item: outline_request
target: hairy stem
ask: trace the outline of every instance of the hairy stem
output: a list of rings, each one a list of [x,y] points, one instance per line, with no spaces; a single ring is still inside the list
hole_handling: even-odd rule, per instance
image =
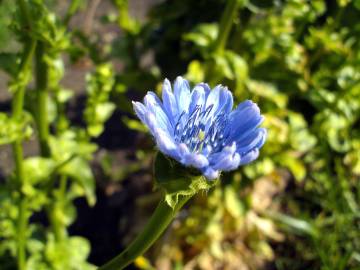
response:
[[[174,209],[169,206],[165,201],[166,200],[161,200],[158,205],[150,219],[142,232],[137,237],[124,251],[107,263],[99,268],[98,270],[119,270],[123,269],[141,255],[160,237],[163,232],[168,226],[173,219],[176,214],[182,207],[192,196],[180,196],[178,203]]]

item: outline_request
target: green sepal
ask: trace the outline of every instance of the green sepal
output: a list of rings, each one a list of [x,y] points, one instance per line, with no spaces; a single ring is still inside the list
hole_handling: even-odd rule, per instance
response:
[[[200,191],[206,191],[215,186],[218,180],[214,180],[210,181],[205,178],[198,170],[189,167],[185,167],[178,162],[170,158],[163,155],[162,153],[158,152],[155,158],[154,167],[154,177],[156,186],[161,188],[165,193],[165,201],[170,207],[174,209],[178,202],[179,196],[191,196],[195,194]]]

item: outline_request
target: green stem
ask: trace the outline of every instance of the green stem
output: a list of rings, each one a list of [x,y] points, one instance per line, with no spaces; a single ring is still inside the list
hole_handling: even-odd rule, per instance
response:
[[[172,208],[163,200],[160,201],[152,216],[144,229],[137,237],[124,251],[107,263],[99,268],[98,270],[119,270],[123,269],[141,255],[157,240],[173,219],[176,214],[182,207],[192,196],[180,196],[178,203],[174,209]]]
[[[19,67],[18,76],[19,76],[28,69],[29,66],[31,62],[35,49],[36,45],[36,41],[32,40],[27,42],[26,42],[24,46],[24,50],[22,58],[22,60]],[[24,86],[19,89],[18,89],[14,95],[14,97],[12,103],[12,111],[13,117],[14,117],[18,120],[20,119],[23,111],[24,97],[25,90],[26,86]]]
[[[224,11],[221,17],[219,24],[219,29],[217,38],[213,44],[211,52],[214,54],[221,53],[223,52],[226,46],[229,36],[232,25],[237,14],[238,9],[240,5],[240,0],[228,0]],[[218,78],[216,76],[215,67],[214,63],[210,63],[205,71],[205,79],[211,84],[215,84],[218,82]],[[213,62],[215,60],[209,59]]]
[[[22,188],[24,184],[23,156],[22,140],[21,139],[15,141],[12,145],[13,155],[15,163],[15,173],[17,182],[18,190],[20,195],[18,209],[19,207],[19,213],[17,223],[17,227],[18,231],[17,236],[17,261],[18,269],[21,270],[25,269],[26,261],[26,233],[28,221],[27,218],[27,203],[26,198],[22,192]],[[15,120],[21,120],[23,109],[24,99],[26,84],[17,89],[12,102],[12,113]],[[35,49],[36,45],[36,41],[32,40],[24,44],[24,50],[18,73],[18,76],[23,73],[26,72],[30,65]]]
[[[27,209],[27,201],[22,191],[24,183],[23,156],[22,140],[16,140],[12,146],[15,165],[15,172],[18,189],[20,195],[18,208],[19,210],[18,214],[17,227],[17,268],[20,270],[24,270],[26,267],[26,234],[28,222]],[[18,73],[18,77],[28,70],[36,47],[36,41],[31,39],[24,41],[24,50]],[[15,92],[12,104],[12,113],[15,120],[20,120],[22,116],[23,111],[24,99],[26,84],[24,84]],[[31,21],[27,7],[27,6],[24,0],[18,0],[17,5],[18,3],[23,20],[23,24],[29,31],[31,27]]]
[[[67,176],[65,175],[61,175],[60,178],[60,183],[57,196],[58,196],[57,203],[54,204],[54,208],[53,213],[57,213],[57,209],[61,209],[60,210],[65,208],[65,200],[66,200],[65,196],[67,184]],[[52,224],[54,225],[55,235],[56,239],[61,242],[65,237],[66,235],[66,230],[64,224],[56,217],[58,216],[54,216],[54,221],[53,219]]]
[[[63,242],[67,234],[66,229],[63,223],[59,218],[58,216],[59,210],[61,211],[65,206],[65,197],[67,182],[67,176],[65,175],[60,175],[60,185],[58,189],[53,192],[54,197],[53,201],[47,208],[47,213],[51,226],[53,232],[55,237],[55,240],[59,243]]]
[[[60,184],[59,188],[54,191],[53,194],[54,197],[52,202],[46,209],[50,224],[55,237],[55,240],[59,243],[63,242],[67,234],[66,228],[65,227],[63,223],[59,218],[58,214],[65,206],[65,197],[67,181],[67,176],[65,175],[60,175]]]
[[[21,19],[23,20],[23,24],[27,30],[30,30],[31,26],[31,18],[25,0],[18,0],[18,5],[20,9],[21,15]]]
[[[224,13],[222,15],[220,22],[219,28],[219,32],[216,42],[215,40],[213,51],[216,52],[220,52],[224,50],[227,41],[229,36],[232,25],[237,13],[240,2],[239,0],[228,0],[225,9]]]
[[[18,221],[17,248],[17,260],[18,270],[22,270],[26,269],[26,245],[27,237],[26,232],[28,224],[27,206],[27,202],[26,198],[22,196],[19,203],[19,212]]]
[[[39,42],[36,52],[36,86],[37,94],[36,92],[37,102],[37,111],[36,116],[38,132],[38,137],[41,156],[46,158],[51,156],[50,146],[48,141],[49,139],[49,133],[48,110],[48,66],[44,58],[46,46],[43,42]],[[64,235],[62,226],[58,219],[57,212],[58,214],[58,200],[54,199],[47,209],[47,213],[51,226],[53,232],[55,236],[56,241],[60,242]]]
[[[60,207],[58,204],[58,202],[54,202],[48,207],[47,208],[47,215],[49,219],[51,226],[52,231],[54,234],[54,235],[56,242],[60,243],[64,241],[63,240],[65,236],[66,231],[65,230],[61,223],[59,222],[58,215],[58,207]]]
[[[38,131],[39,143],[41,155],[43,157],[50,157],[50,149],[48,143],[49,132],[48,117],[48,110],[47,106],[48,96],[48,68],[46,63],[44,59],[45,43],[39,42],[36,52],[36,77],[37,99],[37,113],[36,115]]]

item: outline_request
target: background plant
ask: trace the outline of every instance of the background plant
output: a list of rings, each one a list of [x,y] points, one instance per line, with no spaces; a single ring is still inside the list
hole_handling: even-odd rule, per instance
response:
[[[213,86],[219,83],[229,86],[238,101],[249,98],[255,101],[265,113],[269,137],[259,161],[235,173],[224,175],[222,184],[213,191],[196,197],[154,249],[136,261],[137,268],[182,269],[215,269],[221,267],[232,269],[260,269],[270,265],[278,269],[357,269],[359,265],[359,164],[360,48],[359,1],[304,1],[300,0],[278,1],[226,1],[218,0],[196,1],[165,1],[152,6],[145,21],[132,16],[128,8],[132,3],[125,0],[112,0],[113,9],[101,18],[101,24],[115,26],[122,31],[112,42],[104,41],[102,33],[71,26],[72,17],[97,1],[71,1],[62,13],[58,11],[61,2],[35,0],[14,2],[3,0],[0,6],[0,66],[9,76],[9,90],[12,95],[12,109],[0,114],[0,144],[13,144],[15,168],[1,184],[0,261],[3,269],[13,269],[17,263],[21,269],[84,269],[92,267],[86,261],[90,248],[87,239],[68,235],[66,228],[76,219],[74,198],[85,195],[91,205],[95,203],[93,174],[89,161],[101,150],[101,169],[107,179],[117,180],[126,189],[126,179],[141,180],[145,169],[150,172],[150,159],[154,150],[150,141],[140,134],[145,129],[132,115],[129,98],[141,97],[166,77],[172,80],[181,73],[194,83],[207,80]],[[104,131],[104,123],[114,111],[121,114],[117,121],[138,132],[137,151],[124,167],[114,161],[112,153],[96,146],[98,136]],[[75,96],[73,90],[61,85],[66,68],[85,59],[94,65],[86,80],[86,100],[77,121],[68,114]],[[39,155],[22,158],[22,144],[30,138],[39,140]],[[156,194],[137,197],[137,201],[147,213],[146,205],[157,199]],[[46,214],[49,225],[28,220],[40,213]],[[114,68],[121,61],[122,69]]]
[[[258,102],[266,112],[266,124],[269,130],[269,138],[262,155],[263,160],[235,174],[225,176],[228,180],[221,188],[207,195],[208,200],[200,199],[191,207],[189,216],[179,227],[175,227],[170,240],[166,238],[158,254],[158,265],[166,265],[170,268],[183,266],[209,269],[216,266],[239,267],[258,269],[265,261],[274,260],[278,269],[301,269],[305,268],[338,269],[356,268],[358,264],[358,180],[356,150],[357,131],[359,118],[359,85],[358,72],[359,30],[355,19],[359,14],[359,4],[355,1],[292,1],[268,3],[239,1],[237,10],[233,12],[235,3],[225,3],[233,8],[227,9],[224,1],[199,1],[195,4],[185,1],[163,3],[150,11],[150,21],[144,25],[141,37],[143,46],[137,53],[153,51],[159,68],[166,77],[183,72],[192,82],[209,81],[213,84],[221,83],[230,87],[239,100],[250,98]],[[282,235],[275,229],[274,224],[282,231]],[[274,245],[274,241],[283,243]]]
[[[87,75],[87,98],[84,113],[84,126],[73,125],[66,115],[66,106],[73,95],[72,91],[61,86],[60,82],[64,74],[64,65],[63,58],[66,54],[72,56],[79,48],[72,44],[75,34],[67,28],[67,22],[75,9],[79,7],[79,1],[73,1],[63,19],[50,11],[48,3],[41,1],[28,1],[18,0],[15,5],[10,1],[3,1],[1,8],[8,13],[3,19],[3,27],[10,27],[12,36],[2,42],[14,43],[17,50],[1,54],[1,66],[10,75],[9,90],[13,97],[11,114],[1,112],[1,143],[13,145],[14,172],[9,175],[1,186],[1,264],[3,269],[95,269],[86,260],[90,250],[89,242],[85,238],[67,235],[67,227],[76,219],[76,210],[72,202],[78,197],[86,196],[89,205],[95,205],[95,180],[89,163],[97,146],[90,140],[100,135],[103,129],[103,125],[115,107],[109,100],[109,95],[114,83],[114,76],[111,64],[99,63],[92,74]],[[39,155],[24,158],[23,153],[23,141],[31,137],[38,141]],[[49,226],[39,223],[29,222],[30,218],[40,212],[46,213]]]

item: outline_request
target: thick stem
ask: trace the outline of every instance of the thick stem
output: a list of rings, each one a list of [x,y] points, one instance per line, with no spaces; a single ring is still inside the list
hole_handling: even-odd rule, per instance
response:
[[[123,269],[141,255],[160,237],[163,232],[168,226],[173,219],[176,214],[182,207],[192,196],[180,196],[179,201],[175,208],[173,209],[163,200],[160,201],[152,216],[144,229],[130,245],[121,253],[116,257],[104,265],[97,270],[119,270]]]
[[[19,211],[17,223],[17,261],[18,269],[21,270],[25,269],[26,261],[26,233],[28,221],[27,210],[27,202],[25,197],[22,192],[22,187],[24,183],[23,156],[22,139],[15,141],[12,145],[14,161],[15,163],[15,172],[18,189],[20,195],[18,209],[19,207]],[[23,109],[24,97],[26,86],[22,85],[16,92],[13,99],[12,106],[12,114],[15,120],[21,120]],[[18,73],[19,75],[24,72],[26,72],[30,65],[36,46],[36,41],[31,40],[25,44],[24,49],[22,60],[19,69]]]

